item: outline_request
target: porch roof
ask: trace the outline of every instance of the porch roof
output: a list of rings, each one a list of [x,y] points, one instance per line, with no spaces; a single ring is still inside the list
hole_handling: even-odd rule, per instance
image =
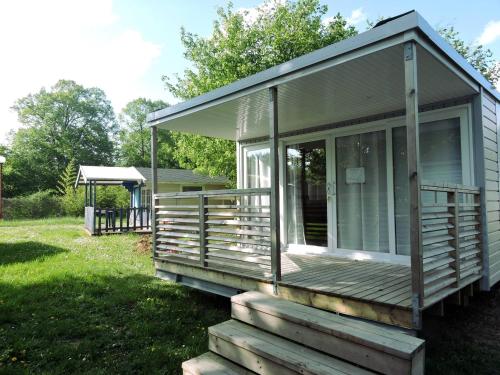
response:
[[[86,184],[90,182],[94,182],[100,185],[120,185],[126,182],[130,182],[140,184],[145,182],[146,178],[134,167],[118,167],[96,166],[85,166],[81,165],[79,170],[75,184],[75,186]]]
[[[416,12],[413,11],[395,18],[356,36],[331,45],[173,106],[149,114],[148,119],[151,126],[167,129],[233,140],[245,140],[267,137],[269,128],[268,105],[268,87],[278,87],[279,134],[290,134],[305,129],[358,120],[375,115],[405,113],[403,44],[413,39],[417,44],[418,83],[419,104],[423,106],[470,96],[478,92],[482,87],[500,101],[500,95],[487,80],[462,57]]]

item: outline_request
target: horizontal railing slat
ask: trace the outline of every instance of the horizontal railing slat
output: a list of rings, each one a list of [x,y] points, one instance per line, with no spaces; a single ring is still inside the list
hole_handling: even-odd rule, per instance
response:
[[[202,195],[209,198],[211,197],[224,196],[242,196],[265,195],[270,195],[270,188],[252,188],[250,189],[237,189],[215,190],[207,190],[188,192],[157,193],[153,196],[157,199],[170,198],[183,198],[198,197]]]
[[[421,211],[422,259],[422,264],[424,284],[424,307],[427,307],[466,285],[465,283],[474,281],[481,272],[481,224],[480,201],[480,188],[473,186],[468,186],[444,183],[423,182],[420,188],[422,195]]]

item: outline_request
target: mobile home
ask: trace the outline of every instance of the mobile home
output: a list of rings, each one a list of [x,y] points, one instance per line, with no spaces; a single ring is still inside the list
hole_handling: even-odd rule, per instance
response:
[[[238,190],[159,193],[155,155],[152,163],[154,258],[158,276],[225,295],[244,290],[257,290],[314,307],[408,328],[420,329],[423,311],[456,294],[465,296],[477,289],[488,290],[500,280],[499,107],[500,93],[432,29],[416,11],[380,23],[370,30],[187,101],[150,114],[148,118],[152,131],[152,154],[157,153],[157,129],[173,130],[236,141]]]

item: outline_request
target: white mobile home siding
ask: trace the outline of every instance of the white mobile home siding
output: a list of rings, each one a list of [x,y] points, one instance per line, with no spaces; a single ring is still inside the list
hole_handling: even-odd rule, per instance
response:
[[[486,215],[488,237],[488,250],[485,261],[485,266],[490,268],[486,272],[489,276],[489,287],[493,286],[496,282],[500,281],[500,197],[499,174],[499,151],[498,110],[498,106],[495,99],[484,91],[481,102],[482,104],[482,114],[483,136],[485,163],[485,181],[486,203],[487,212]]]

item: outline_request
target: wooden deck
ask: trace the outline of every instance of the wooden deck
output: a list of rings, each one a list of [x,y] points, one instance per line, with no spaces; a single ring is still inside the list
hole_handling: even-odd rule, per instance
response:
[[[283,254],[282,259],[282,284],[292,286],[363,300],[399,306],[407,308],[411,308],[411,272],[410,267],[386,263],[379,263],[371,261],[359,261],[329,256],[310,256],[290,254]]]
[[[409,267],[399,265],[369,261],[360,261],[330,256],[284,254],[282,256],[282,279],[278,284],[277,294],[286,299],[323,309],[403,327],[411,329],[411,276]],[[266,267],[262,271],[238,269],[221,265],[204,268],[197,262],[166,257],[155,261],[157,270],[206,281],[244,291],[257,290],[270,294],[274,293],[270,275]]]

